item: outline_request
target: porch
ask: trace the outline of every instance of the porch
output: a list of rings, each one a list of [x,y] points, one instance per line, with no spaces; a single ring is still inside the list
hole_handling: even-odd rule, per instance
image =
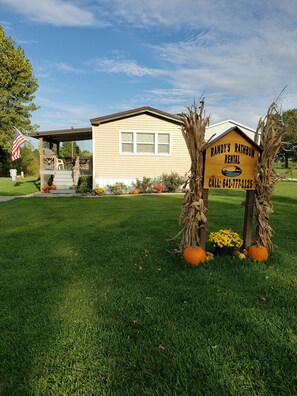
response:
[[[55,190],[51,190],[52,193],[70,193],[74,191],[70,188],[78,185],[79,176],[92,176],[93,172],[93,157],[79,156],[64,157],[60,156],[60,142],[72,142],[92,139],[92,127],[76,129],[72,128],[68,130],[60,130],[37,132],[28,135],[39,140],[40,164],[40,184],[41,188],[48,183],[56,185],[57,189]],[[44,142],[48,143],[47,148],[44,147]]]
[[[71,187],[77,186],[80,176],[92,176],[92,166],[93,162],[92,157],[83,157],[77,156],[72,158],[66,157],[59,157],[59,158],[55,155],[50,155],[44,154],[40,156],[40,175],[41,187],[47,184],[53,184],[56,186],[56,190],[51,190],[51,193],[63,193],[72,192]]]

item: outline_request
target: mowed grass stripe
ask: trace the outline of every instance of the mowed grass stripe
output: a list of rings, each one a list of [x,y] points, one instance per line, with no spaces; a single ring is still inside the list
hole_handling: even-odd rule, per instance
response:
[[[296,365],[297,361],[296,334],[296,261],[292,246],[296,236],[296,226],[291,220],[296,212],[296,192],[292,183],[283,183],[278,185],[275,195],[272,223],[275,233],[274,242],[279,246],[267,264],[243,262],[230,257],[217,259],[202,265],[196,270],[187,267],[180,258],[169,253],[178,246],[178,240],[167,240],[178,233],[178,216],[181,210],[182,196],[150,196],[89,199],[62,198],[58,199],[21,199],[1,204],[0,220],[3,234],[0,240],[1,285],[0,348],[0,395],[7,395],[137,395],[292,395],[296,394]],[[209,229],[214,230],[227,226],[241,233],[243,220],[243,208],[239,205],[244,198],[244,193],[210,192]],[[286,225],[286,238],[282,229]]]

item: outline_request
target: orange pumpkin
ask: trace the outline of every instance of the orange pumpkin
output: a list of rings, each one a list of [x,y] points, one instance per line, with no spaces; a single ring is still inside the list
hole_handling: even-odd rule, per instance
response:
[[[207,259],[206,252],[200,247],[194,247],[194,248],[190,246],[184,250],[183,255],[184,260],[189,264],[195,266],[202,262],[206,261]]]
[[[247,252],[247,256],[252,257],[253,254],[257,247],[256,245],[252,245],[248,250]]]
[[[140,193],[139,189],[135,188],[134,189],[132,192],[134,194],[139,194]]]
[[[250,247],[249,251],[249,255],[253,260],[260,261],[265,261],[267,260],[269,255],[267,249],[263,246],[258,246],[254,245]]]
[[[56,190],[56,185],[52,184],[51,187],[52,190]]]

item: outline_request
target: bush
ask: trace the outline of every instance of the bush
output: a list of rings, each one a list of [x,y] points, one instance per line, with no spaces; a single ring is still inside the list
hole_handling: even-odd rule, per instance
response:
[[[112,194],[119,195],[126,194],[128,191],[128,185],[127,187],[124,183],[118,182],[113,185],[107,185],[108,188]]]
[[[161,182],[165,188],[165,191],[170,192],[174,192],[184,184],[186,180],[185,177],[181,176],[176,172],[172,172],[167,174],[165,173],[163,173],[160,178]]]
[[[133,187],[138,189],[140,192],[145,193],[150,193],[154,191],[153,188],[154,181],[152,178],[146,177],[141,178],[143,179],[136,179],[136,182],[133,183]]]
[[[78,183],[77,192],[82,193],[87,193],[92,191],[92,176],[81,176],[79,179]]]
[[[155,183],[153,186],[154,191],[158,193],[162,193],[164,190],[164,186],[160,183]]]
[[[105,191],[104,188],[100,187],[96,188],[92,191],[94,191],[96,195],[103,195]]]

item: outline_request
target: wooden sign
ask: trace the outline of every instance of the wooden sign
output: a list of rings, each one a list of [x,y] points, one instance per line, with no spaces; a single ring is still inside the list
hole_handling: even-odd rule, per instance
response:
[[[256,171],[258,159],[261,151],[260,147],[242,132],[237,126],[230,129],[209,143],[206,148],[204,154],[204,176],[203,189],[226,189],[249,190],[255,190],[256,186]]]

